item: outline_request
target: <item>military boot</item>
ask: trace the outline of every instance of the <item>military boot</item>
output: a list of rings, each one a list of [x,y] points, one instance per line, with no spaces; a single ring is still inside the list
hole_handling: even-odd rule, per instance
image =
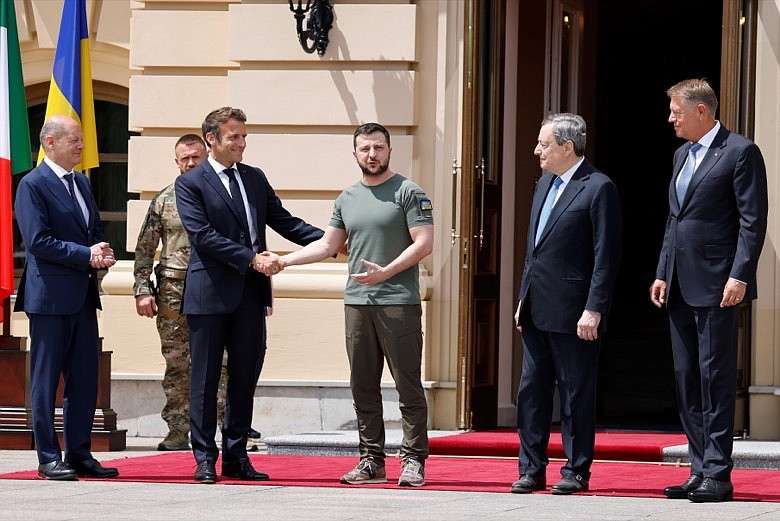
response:
[[[158,451],[171,451],[188,450],[190,449],[187,431],[171,430],[157,448]]]

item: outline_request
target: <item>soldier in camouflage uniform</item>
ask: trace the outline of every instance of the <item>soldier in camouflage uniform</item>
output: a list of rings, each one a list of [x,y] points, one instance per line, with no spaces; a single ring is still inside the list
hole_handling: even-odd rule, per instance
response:
[[[161,415],[168,425],[169,431],[166,437],[158,446],[158,450],[188,450],[190,377],[189,332],[185,316],[179,313],[186,272],[190,256],[190,244],[177,211],[173,183],[156,195],[152,200],[138,238],[135,254],[134,274],[135,278],[134,291],[138,315],[152,317],[156,316],[156,324],[160,336],[162,354],[167,362],[162,386],[167,399]],[[176,163],[181,173],[188,171],[206,159],[206,149],[201,137],[189,133],[178,140],[175,147]],[[226,396],[226,360],[223,360],[222,374],[220,379],[217,406],[219,424],[224,416]],[[162,246],[159,263],[154,269],[157,282],[156,289],[151,280],[156,249],[161,240]]]

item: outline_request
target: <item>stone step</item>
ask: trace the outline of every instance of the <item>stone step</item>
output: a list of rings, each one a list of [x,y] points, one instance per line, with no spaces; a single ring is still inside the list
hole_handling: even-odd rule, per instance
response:
[[[359,456],[357,431],[324,431],[298,434],[268,437],[264,439],[268,454],[292,455]],[[738,439],[734,441],[733,458],[735,468],[780,470],[780,441],[758,441]],[[664,463],[676,463],[682,466],[689,465],[687,445],[665,447],[662,452]],[[401,445],[402,434],[400,430],[387,430],[386,435],[385,452],[390,457],[398,455]],[[457,434],[463,431],[429,431],[429,438]]]

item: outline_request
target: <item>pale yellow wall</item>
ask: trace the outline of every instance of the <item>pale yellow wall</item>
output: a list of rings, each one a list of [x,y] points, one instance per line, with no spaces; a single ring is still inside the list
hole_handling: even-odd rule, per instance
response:
[[[394,61],[407,62],[415,60],[415,38],[417,6],[412,3],[402,4],[396,3],[370,2],[349,4],[334,2],[334,26],[329,33],[330,42],[325,56],[303,53],[297,41],[292,14],[286,1],[274,4],[248,5],[239,5],[231,7],[230,30],[243,35],[242,40],[231,40],[229,59],[241,61],[284,61],[307,62],[340,61]],[[258,30],[257,20],[263,20],[263,27],[274,27],[280,30]]]
[[[359,172],[352,154],[352,137],[349,133],[329,135],[305,134],[275,134],[256,134],[248,137],[244,161],[249,164],[260,166],[266,174],[270,182],[288,209],[292,210],[299,202],[286,198],[302,192],[310,193],[315,192],[316,200],[305,199],[300,216],[313,224],[322,227],[327,226],[333,200],[343,188],[357,181]],[[134,250],[138,231],[148,208],[149,200],[157,192],[174,181],[178,173],[173,158],[173,149],[178,136],[144,136],[132,137],[129,144],[128,191],[141,193],[142,200],[128,202],[128,232],[126,248],[130,251]],[[412,172],[413,136],[401,135],[392,138],[392,163],[395,170],[403,173]],[[290,251],[294,246],[270,231],[272,249]],[[201,133],[198,129],[192,128],[180,131]]]
[[[284,0],[242,3],[238,0],[87,0],[94,79],[130,88],[130,127],[142,135],[131,140],[128,191],[141,193],[143,200],[128,204],[128,249],[132,249],[149,197],[176,177],[171,150],[177,136],[198,130],[205,112],[229,103],[247,111],[250,135],[245,160],[264,169],[288,208],[315,224],[326,225],[335,194],[360,176],[351,156],[350,134],[357,124],[374,119],[390,126],[393,137],[393,167],[420,183],[434,200],[436,231],[434,254],[424,262],[429,274],[427,281],[425,379],[444,382],[433,393],[434,425],[453,426],[457,407],[454,384],[458,377],[457,330],[459,251],[450,241],[453,183],[452,160],[461,156],[464,0],[375,1],[346,0],[334,3],[335,22],[327,55],[304,54],[296,40],[293,17]],[[780,0],[758,0],[759,17],[756,138],[767,160],[770,188],[770,228],[759,270],[760,298],[754,305],[753,387],[771,391],[751,394],[751,436],[780,439],[778,422],[761,420],[780,418],[780,397],[770,390],[780,387],[780,322],[777,311],[780,303],[777,246],[780,236],[777,171],[780,166],[776,136],[780,135]],[[264,374],[267,379],[314,380],[346,380],[342,304],[338,295],[347,272],[342,261],[335,261],[316,271],[292,270],[277,277],[277,313],[269,322],[269,357]],[[153,321],[136,317],[131,296],[132,263],[123,262],[103,281],[107,292],[100,321],[107,348],[114,351],[114,373],[160,376],[163,365]],[[26,84],[49,83],[63,0],[15,0]],[[26,323],[22,314],[14,314],[13,333],[26,335]],[[269,238],[273,249],[293,248],[279,237]]]
[[[452,195],[462,177],[452,175],[453,158],[460,164],[462,132],[462,107],[464,2],[460,0],[425,0],[417,3],[416,46],[419,66],[414,88],[417,129],[414,135],[415,169],[420,183],[432,198],[434,205],[435,228],[434,254],[424,262],[432,275],[431,320],[427,333],[427,380],[454,383],[458,378],[458,340],[457,336],[460,263],[459,240],[454,246],[450,238],[452,223]],[[434,396],[441,394],[441,399],[436,400],[435,424],[455,427],[455,388],[434,390]],[[460,210],[456,202],[455,222],[459,222]]]
[[[227,102],[228,81],[226,77],[218,76],[200,76],[189,73],[180,76],[164,75],[144,76],[134,73],[130,79],[129,124],[131,130],[142,131],[144,135],[149,135],[154,128],[183,128],[189,131],[194,128],[199,128],[205,115],[211,110]]]
[[[352,155],[351,133],[360,122],[379,121],[391,129],[393,150],[392,167],[419,182],[434,200],[439,250],[425,263],[430,273],[424,284],[432,304],[426,307],[426,379],[455,380],[457,343],[448,333],[455,327],[448,317],[457,312],[457,288],[437,293],[438,286],[458,279],[447,231],[452,182],[449,175],[452,158],[459,154],[460,126],[460,2],[441,1],[337,3],[330,45],[324,58],[301,51],[294,30],[294,19],[285,2],[241,3],[150,2],[132,13],[131,32],[130,126],[142,135],[131,139],[128,187],[144,199],[128,205],[128,249],[132,249],[149,197],[176,178],[171,152],[177,135],[197,130],[207,111],[225,104],[240,107],[247,113],[249,135],[244,161],[263,168],[288,210],[316,225],[327,226],[333,201],[341,190],[361,177]],[[269,323],[269,355],[264,377],[286,379],[347,378],[343,341],[343,305],[341,299],[346,270],[341,260],[329,263],[340,267],[340,275],[289,271],[277,276],[277,311]],[[217,31],[225,35],[201,56],[182,57],[170,47],[194,48],[208,44],[201,35]],[[296,247],[270,232],[269,245],[278,251]],[[187,35],[179,29],[164,31],[171,22],[187,28]],[[437,309],[443,301],[447,311]]]
[[[129,142],[128,191],[141,194],[141,200],[128,202],[128,248],[131,252],[150,197],[177,177],[172,148],[176,138],[186,132],[197,132],[206,112],[223,105],[239,106],[247,113],[249,134],[245,162],[263,168],[287,208],[315,225],[326,226],[337,194],[361,176],[352,156],[351,133],[360,122],[379,121],[389,127],[393,142],[392,168],[420,183],[433,199],[437,234],[434,254],[424,262],[423,292],[428,300],[424,313],[426,340],[424,379],[444,382],[432,385],[435,407],[434,420],[446,427],[454,424],[455,404],[458,254],[449,241],[453,158],[460,157],[463,0],[425,0],[347,1],[334,3],[335,20],[325,57],[301,51],[295,32],[295,21],[285,1],[242,2],[222,0],[89,0],[87,9],[91,34],[93,78],[129,88],[129,126],[140,134]],[[343,306],[341,295],[347,271],[342,258],[314,268],[293,269],[277,277],[277,310],[269,325],[269,354],[264,376],[272,380],[346,380],[348,376],[343,344]],[[104,278],[105,310],[99,317],[107,349],[114,350],[113,373],[124,375],[161,375],[163,366],[153,321],[136,317],[132,295],[132,262],[122,261]],[[49,81],[63,0],[16,0],[27,85]],[[271,232],[268,240],[273,249],[285,251],[295,247]]]
[[[359,172],[352,154],[352,134],[346,132],[332,135],[279,133],[255,134],[247,137],[247,148],[244,155],[245,162],[261,167],[277,192],[292,191],[322,191],[339,192],[345,187],[357,181]],[[190,132],[200,135],[200,127],[184,129],[172,136],[137,136],[131,138],[129,146],[129,173],[128,189],[132,192],[156,192],[175,180],[178,173],[174,160],[174,144],[181,133]],[[392,162],[394,170],[401,172],[410,172],[412,168],[413,137],[404,135],[392,137]]]
[[[778,278],[780,237],[780,215],[777,204],[780,200],[780,183],[777,178],[780,173],[780,147],[777,140],[780,135],[780,0],[759,0],[758,5],[759,20],[758,25],[756,87],[756,115],[755,138],[763,153],[767,168],[770,210],[767,236],[758,271],[759,298],[753,305],[753,351],[750,396],[750,436],[757,439],[780,439],[780,341],[780,278]]]
[[[128,20],[130,13],[131,0],[115,0],[105,1],[87,0],[87,22],[90,32],[92,79],[127,87],[130,76],[129,65],[130,34]],[[30,85],[49,82],[51,77],[52,64],[58,37],[63,0],[14,0],[16,10],[25,84]]]
[[[134,10],[131,19],[131,63],[147,67],[165,67],[174,64],[178,67],[228,67],[237,65],[228,59],[227,48],[228,38],[219,36],[228,33],[228,12],[202,11],[198,12],[176,11],[152,11]],[[207,28],[212,37],[208,37],[206,33],[196,28]]]

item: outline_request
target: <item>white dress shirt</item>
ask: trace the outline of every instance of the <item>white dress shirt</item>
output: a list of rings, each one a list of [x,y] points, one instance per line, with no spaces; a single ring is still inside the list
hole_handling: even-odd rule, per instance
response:
[[[74,173],[65,170],[65,169],[49,159],[48,157],[43,157],[46,163],[59,178],[66,188],[66,192],[70,193],[70,187],[68,181],[64,179],[65,175]],[[75,196],[84,218],[84,223],[89,223],[89,211],[84,198],[78,189],[78,185],[75,180],[75,173],[74,175],[74,184]]]
[[[233,168],[238,185],[241,192],[241,195],[248,221],[248,225],[250,233],[250,237],[253,247],[257,248],[259,245],[257,232],[250,208],[241,176],[236,163],[233,163],[230,167],[226,167],[217,161],[210,155],[207,159],[214,170],[218,175],[222,183],[225,187],[228,193],[232,196],[229,185],[229,176],[223,171],[228,168]]]
[[[561,185],[559,187],[553,206],[557,203],[569,181],[570,181],[576,171],[584,161],[584,155],[578,162],[563,174],[559,176],[562,181]]]

